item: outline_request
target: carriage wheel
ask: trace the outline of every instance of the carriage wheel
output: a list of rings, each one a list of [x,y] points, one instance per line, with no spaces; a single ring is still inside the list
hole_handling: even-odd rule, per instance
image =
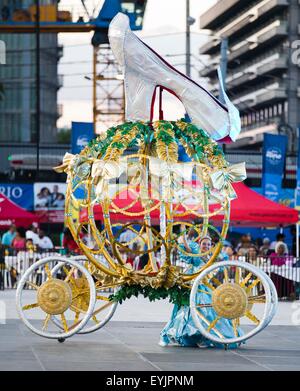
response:
[[[248,339],[264,329],[270,322],[276,312],[277,295],[268,276],[263,271],[252,265],[244,262],[232,261],[224,261],[213,265],[201,272],[194,282],[191,292],[190,299],[190,306],[193,319],[203,336],[216,343],[223,344],[226,346],[232,343],[240,343]],[[245,324],[245,320],[250,321],[250,326]]]
[[[271,309],[270,314],[268,320],[267,318],[266,326],[271,322],[273,318],[276,313],[278,306],[278,294],[275,286],[269,275],[265,273],[265,278],[268,280],[271,292]]]
[[[94,309],[87,323],[77,334],[86,334],[91,333],[105,326],[112,317],[117,307],[118,303],[109,300],[109,296],[116,292],[117,288],[112,288],[103,285],[102,287],[97,281],[95,285],[96,289],[96,300]],[[74,307],[70,308],[73,312],[72,321],[73,319],[73,325],[79,323],[83,313],[86,311],[89,298],[89,292],[87,288],[87,280],[82,277],[73,278],[77,293],[77,299]],[[69,272],[63,263],[59,263],[50,271],[53,276],[62,272],[66,274]],[[63,329],[63,325],[61,321],[58,317],[54,316],[53,315],[52,320],[59,328]],[[78,262],[86,262],[86,257],[80,255],[72,257],[72,259]],[[86,263],[81,265],[86,268]],[[88,273],[92,274],[91,269]]]
[[[73,260],[58,256],[51,256],[43,259],[35,263],[26,271],[19,282],[16,294],[16,299],[17,309],[20,317],[27,327],[35,333],[43,337],[61,340],[69,337],[80,331],[88,321],[93,312],[96,296],[95,285],[92,277],[84,267],[79,263]],[[87,308],[81,320],[76,324],[70,322],[70,315],[76,306],[76,301],[77,297],[72,288],[74,284],[73,278],[70,273],[63,279],[54,278],[51,271],[57,261],[71,268],[72,272],[82,275],[86,279],[89,298]],[[33,303],[24,305],[23,302],[24,296],[28,295],[28,291],[25,289],[29,286],[36,291],[36,297]],[[51,321],[54,315],[59,317],[63,326],[62,330]]]

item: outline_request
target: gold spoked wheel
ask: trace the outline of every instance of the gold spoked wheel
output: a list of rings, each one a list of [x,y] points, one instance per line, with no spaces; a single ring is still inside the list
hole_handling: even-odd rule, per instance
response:
[[[224,261],[213,265],[201,272],[194,282],[191,293],[190,300],[190,306],[193,319],[196,325],[204,336],[214,342],[226,345],[233,343],[239,343],[253,336],[266,327],[274,315],[274,305],[276,308],[277,296],[274,296],[272,283],[265,273],[253,265],[244,262],[232,261]]]
[[[88,321],[92,315],[96,298],[96,294],[94,281],[92,277],[89,273],[79,262],[59,256],[51,256],[43,259],[35,263],[25,272],[20,281],[17,290],[17,309],[21,318],[27,327],[32,331],[37,334],[47,338],[59,339],[59,340],[67,338],[80,331]],[[75,324],[71,316],[77,309],[76,304],[78,300],[77,292],[74,288],[74,284],[73,275],[81,275],[85,280],[85,306],[82,312],[83,316]],[[51,270],[58,261],[68,272],[63,278],[55,278]],[[32,302],[28,304],[23,303],[30,292]],[[52,321],[54,317],[60,320],[61,327],[59,327]],[[32,288],[31,292],[27,291],[28,286]],[[35,298],[32,299],[32,293]]]
[[[99,280],[95,282],[96,294],[96,299],[94,309],[87,323],[78,333],[81,334],[85,334],[93,332],[103,327],[112,317],[119,303],[113,302],[108,298],[116,291],[116,285],[107,282],[103,283]],[[51,271],[52,276],[63,275],[67,276],[70,282],[73,295],[71,310],[73,312],[70,316],[72,323],[72,328],[77,326],[82,320],[88,309],[88,305],[90,297],[88,282],[85,276],[75,275],[71,268],[67,268],[64,264],[57,264]],[[75,256],[71,258],[79,263],[93,276],[97,269],[92,264],[88,262],[84,256]],[[52,320],[59,328],[63,329],[63,324],[59,318],[53,315]]]

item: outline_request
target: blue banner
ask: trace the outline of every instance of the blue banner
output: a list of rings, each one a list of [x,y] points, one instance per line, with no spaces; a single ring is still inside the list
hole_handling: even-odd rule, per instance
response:
[[[283,135],[264,134],[263,153],[263,173],[262,182],[263,194],[268,198],[274,201],[278,201],[281,192],[282,186],[282,179],[284,171],[285,165],[286,152],[287,144],[287,136]]]
[[[33,184],[16,184],[4,183],[0,183],[0,193],[4,194],[6,197],[18,205],[27,210],[33,210],[33,203],[34,198],[33,191]]]
[[[94,137],[94,130],[93,123],[85,122],[72,122],[72,132],[71,137],[72,153],[74,154],[78,154]]]
[[[300,210],[300,137],[298,137],[298,147],[297,166],[297,179],[295,193],[295,208],[299,210]],[[298,128],[298,135],[300,135],[300,128]]]

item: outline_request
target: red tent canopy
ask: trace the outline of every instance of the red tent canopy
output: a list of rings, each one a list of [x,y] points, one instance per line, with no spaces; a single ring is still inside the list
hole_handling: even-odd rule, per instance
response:
[[[233,184],[238,197],[238,198],[232,201],[231,206],[231,214],[230,219],[233,225],[241,225],[246,227],[253,226],[272,226],[296,224],[298,221],[298,211],[294,209],[272,201],[247,187],[243,182]]]
[[[242,183],[235,183],[234,188],[237,194],[237,198],[231,202],[231,210],[230,217],[231,225],[248,227],[253,226],[274,226],[294,224],[298,222],[298,212],[294,209],[285,206],[272,201],[252,190]],[[142,220],[144,217],[128,216],[118,213],[110,213],[110,219],[114,222],[135,221]],[[120,193],[121,197],[114,200],[115,204],[120,208],[123,208],[131,203],[133,199],[130,193],[125,191]],[[94,215],[96,220],[102,220],[102,211],[101,206],[97,205],[94,208]],[[154,224],[159,224],[159,208],[151,212],[151,219]],[[132,213],[136,213],[142,211],[142,207],[139,201],[127,210]],[[222,221],[224,217],[221,213],[210,218],[215,224],[219,225]],[[188,221],[195,220],[195,216],[190,215],[178,219]],[[87,220],[87,210],[81,211],[81,221]],[[219,205],[209,205],[210,213],[219,208]],[[180,206],[177,211],[180,213],[184,212],[184,208]]]
[[[36,215],[27,211],[16,204],[10,200],[0,192],[0,228],[9,226],[12,224],[19,226],[28,227],[30,224],[39,220]]]

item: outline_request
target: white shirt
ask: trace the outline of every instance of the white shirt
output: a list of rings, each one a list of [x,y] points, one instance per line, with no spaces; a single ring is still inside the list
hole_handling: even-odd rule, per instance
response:
[[[50,238],[46,236],[42,237],[44,238],[39,238],[38,245],[41,249],[53,249],[53,247],[54,247],[52,242]]]
[[[28,239],[32,239],[32,241],[34,245],[38,245],[39,239],[38,235],[32,231],[31,230],[27,230],[29,231],[26,231],[26,240]]]

